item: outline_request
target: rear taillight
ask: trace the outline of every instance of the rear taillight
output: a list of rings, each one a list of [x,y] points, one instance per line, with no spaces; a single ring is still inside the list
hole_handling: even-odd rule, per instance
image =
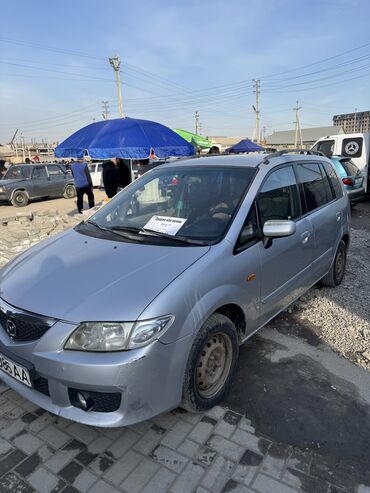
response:
[[[173,177],[171,181],[171,184],[174,185],[178,185],[178,179],[175,177]]]
[[[350,178],[343,178],[342,181],[344,185],[346,185],[350,186],[354,185],[354,181]]]

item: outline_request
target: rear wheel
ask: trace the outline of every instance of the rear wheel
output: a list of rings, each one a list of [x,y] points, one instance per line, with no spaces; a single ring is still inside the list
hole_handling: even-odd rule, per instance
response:
[[[346,267],[347,251],[347,247],[344,241],[341,241],[338,247],[334,261],[329,272],[322,278],[321,282],[324,286],[335,287],[339,285],[342,281],[344,276]]]
[[[70,184],[68,184],[65,188],[63,195],[63,197],[67,199],[71,199],[75,197],[76,195],[76,190],[74,185]]]
[[[16,207],[23,207],[27,205],[29,200],[27,193],[23,191],[16,191],[13,195],[13,196],[11,200],[12,205]]]
[[[237,331],[231,320],[221,314],[215,313],[205,322],[193,343],[190,353],[185,374],[183,389],[182,407],[192,412],[201,411],[211,408],[219,402],[226,394],[229,389],[236,366],[239,352]]]

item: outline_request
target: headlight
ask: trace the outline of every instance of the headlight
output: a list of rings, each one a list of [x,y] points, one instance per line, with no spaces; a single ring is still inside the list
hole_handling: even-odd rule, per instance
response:
[[[4,187],[0,187],[0,193],[7,191],[6,190],[6,188]]]
[[[172,325],[174,318],[171,314],[160,318],[134,322],[84,322],[71,334],[63,349],[72,350],[106,352],[127,350],[143,346],[151,342]]]

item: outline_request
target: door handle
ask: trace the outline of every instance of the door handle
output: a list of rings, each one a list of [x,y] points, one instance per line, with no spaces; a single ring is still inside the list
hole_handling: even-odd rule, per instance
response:
[[[301,234],[301,240],[302,244],[306,244],[308,241],[310,236],[310,232],[308,231],[307,231]]]
[[[341,213],[339,212],[336,213],[337,222],[339,222],[341,218]]]

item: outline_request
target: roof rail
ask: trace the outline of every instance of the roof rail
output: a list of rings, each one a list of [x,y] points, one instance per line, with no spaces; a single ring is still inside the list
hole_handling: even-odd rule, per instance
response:
[[[298,148],[296,149],[283,149],[267,155],[263,160],[262,163],[267,164],[269,164],[269,159],[285,155],[286,154],[299,154],[316,155],[325,157],[325,156],[322,152],[318,151],[305,149]]]

